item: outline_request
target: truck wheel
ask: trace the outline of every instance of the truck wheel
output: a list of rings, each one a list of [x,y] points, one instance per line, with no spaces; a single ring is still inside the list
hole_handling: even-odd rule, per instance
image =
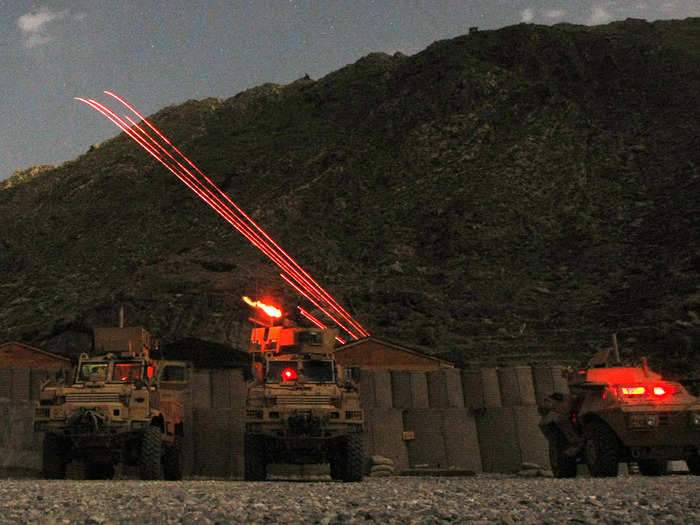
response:
[[[344,440],[344,454],[342,478],[344,482],[356,482],[361,481],[363,477],[364,453],[362,435],[358,433],[348,435]]]
[[[341,449],[344,441],[335,439],[332,443],[330,447],[328,460],[329,458],[330,475],[332,480],[339,480],[343,479],[343,453]]]
[[[638,460],[639,471],[642,475],[647,476],[660,476],[665,474],[667,469],[666,461],[662,460],[652,459],[646,459],[644,460]]]
[[[46,433],[43,440],[42,467],[42,476],[46,479],[65,479],[66,475],[66,445],[61,437],[52,433]]]
[[[165,480],[176,481],[181,480],[183,476],[182,455],[182,447],[180,438],[176,436],[172,444],[168,444],[164,445],[163,465],[163,474]]]
[[[613,477],[617,476],[618,470],[618,463],[621,455],[620,444],[616,434],[608,425],[601,421],[592,421],[584,427],[585,444],[584,449],[585,460],[592,477]]]
[[[700,476],[700,455],[698,455],[693,457],[686,460],[687,465],[689,469],[690,475]]]
[[[153,480],[160,479],[161,475],[161,463],[162,447],[161,432],[159,428],[155,426],[148,426],[144,433],[141,444],[141,451],[139,461],[139,475],[142,480]]]
[[[577,462],[575,457],[568,456],[565,454],[567,447],[567,440],[558,432],[554,432],[549,441],[549,456],[552,473],[555,478],[575,478],[577,473]]]
[[[264,438],[253,435],[246,435],[244,446],[244,479],[247,481],[264,481],[267,476],[267,471],[265,445]]]

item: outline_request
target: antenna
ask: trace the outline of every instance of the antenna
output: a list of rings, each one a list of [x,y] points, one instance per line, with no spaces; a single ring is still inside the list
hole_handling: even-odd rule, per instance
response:
[[[621,362],[618,343],[617,338],[617,334],[613,332],[612,337],[612,338],[614,353],[616,364],[620,364]]]

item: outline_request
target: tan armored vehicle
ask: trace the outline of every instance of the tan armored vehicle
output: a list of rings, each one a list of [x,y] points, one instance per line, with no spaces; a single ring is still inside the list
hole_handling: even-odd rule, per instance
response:
[[[302,464],[309,463],[330,463],[331,478],[346,481],[361,481],[363,474],[363,415],[357,390],[352,384],[341,380],[332,353],[337,330],[329,329],[272,326],[253,329],[251,339],[253,379],[248,388],[245,435],[245,480],[266,480],[268,465],[272,463]]]
[[[183,434],[183,407],[181,394],[188,382],[189,369],[184,362],[157,362],[149,358],[152,337],[141,327],[125,328],[95,328],[95,355],[81,354],[71,384],[49,382],[42,385],[34,414],[34,431],[44,433],[42,471],[43,477],[51,479],[65,478],[67,464],[75,459],[85,464],[85,477],[92,479],[112,478],[117,463],[138,467],[141,479],[166,479],[173,480],[182,479],[182,462],[181,441]]]
[[[685,460],[692,475],[700,475],[700,399],[689,394],[680,383],[665,380],[658,374],[650,371],[644,359],[641,366],[629,367],[610,364],[610,351],[598,353],[584,368],[567,371],[570,393],[555,393],[548,397],[540,408],[541,417],[540,428],[549,441],[550,461],[555,478],[576,477],[578,463],[585,463],[593,477],[617,476],[619,462],[636,462],[643,475],[663,475],[668,460]]]

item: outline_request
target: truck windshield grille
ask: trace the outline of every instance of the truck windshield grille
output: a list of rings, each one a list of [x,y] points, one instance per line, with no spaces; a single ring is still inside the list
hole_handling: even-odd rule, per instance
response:
[[[330,396],[291,396],[277,395],[276,400],[277,404],[282,405],[333,405],[333,398]]]
[[[119,403],[119,395],[116,393],[104,393],[88,392],[86,393],[72,393],[66,395],[66,402],[71,403]]]

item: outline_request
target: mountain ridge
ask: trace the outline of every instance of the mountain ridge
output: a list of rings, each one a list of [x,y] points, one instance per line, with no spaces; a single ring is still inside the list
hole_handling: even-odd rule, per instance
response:
[[[285,86],[265,84],[223,100],[211,98],[164,108],[149,118],[374,334],[455,360],[458,364],[584,360],[617,331],[627,358],[648,354],[676,374],[698,367],[700,289],[697,284],[700,262],[698,210],[700,91],[700,19],[648,23],[634,19],[596,27],[520,25],[439,41],[413,56],[373,53],[318,80],[303,77]],[[62,353],[75,353],[87,343],[90,326],[114,324],[117,306],[125,305],[128,319],[146,326],[166,341],[192,337],[244,346],[248,313],[239,296],[269,295],[291,310],[302,301],[281,282],[273,266],[183,186],[122,134],[55,169],[23,172],[0,187],[0,211],[16,219],[0,228],[0,266],[8,277],[1,289],[0,332],[5,339],[19,339]]]

